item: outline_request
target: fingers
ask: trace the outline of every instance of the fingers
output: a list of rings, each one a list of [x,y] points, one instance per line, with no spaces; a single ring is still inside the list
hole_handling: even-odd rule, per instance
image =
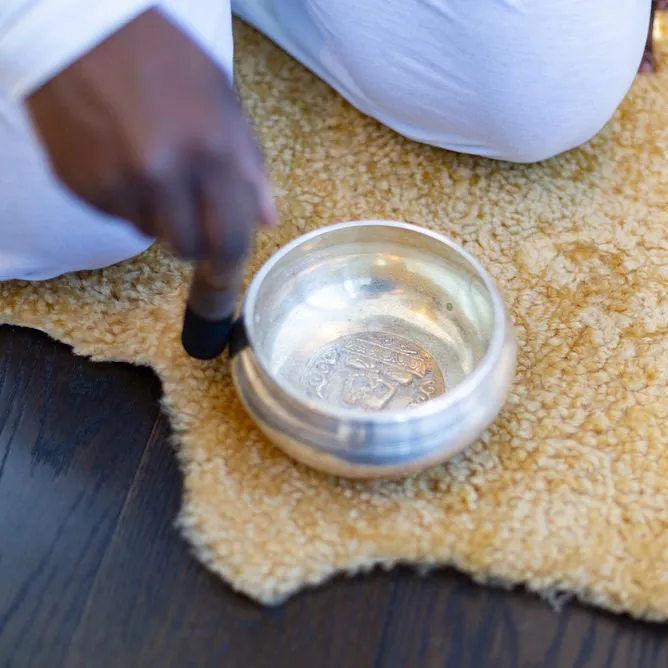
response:
[[[253,184],[254,190],[254,195],[257,201],[258,211],[256,222],[266,227],[274,227],[278,225],[278,215],[272,191],[265,169],[264,160],[259,148],[252,137],[249,130],[247,135],[247,143],[252,143],[252,146],[247,147],[242,153],[246,159],[243,162],[242,172],[245,173],[248,181]],[[249,160],[252,155],[257,156],[254,161]]]
[[[93,178],[82,171],[82,194],[85,199],[104,212],[131,222],[142,232],[165,243],[173,252],[187,260],[210,260],[220,267],[238,264],[249,252],[256,225],[273,226],[277,224],[277,214],[268,180],[265,174],[262,154],[240,109],[235,108],[219,115],[227,120],[222,124],[217,114],[199,119],[191,136],[179,136],[177,140],[133,142],[134,151],[121,159],[98,165]]]
[[[174,253],[187,260],[198,260],[204,255],[206,250],[204,241],[198,222],[198,211],[196,199],[196,189],[193,180],[186,177],[179,180],[163,183],[152,191],[152,202],[146,223],[153,232],[153,236],[162,240]]]
[[[228,161],[194,167],[187,165],[174,171],[172,176],[132,178],[121,188],[115,188],[108,196],[95,198],[97,207],[109,214],[130,221],[144,233],[165,243],[174,253],[187,260],[209,259],[219,266],[238,264],[250,250],[253,234],[257,224],[272,225],[276,220],[275,207],[264,175],[259,170],[242,168],[238,161]]]
[[[272,192],[269,185],[263,174],[259,186],[259,192],[258,197],[260,214],[259,215],[259,223],[267,227],[276,227],[278,224],[278,214]]]
[[[176,254],[187,260],[208,259],[221,266],[238,264],[249,252],[256,225],[274,226],[277,220],[276,210],[268,183],[261,168],[247,164],[243,159],[209,160],[194,165],[185,160],[176,168],[160,175],[136,172],[124,179],[122,187],[116,186],[102,194],[86,197],[99,209],[108,214],[130,221],[145,234],[163,242]]]
[[[231,175],[228,169],[224,168],[207,172],[199,179],[198,198],[198,207],[199,221],[206,257],[218,266],[235,265],[241,262],[248,253],[251,247],[254,230],[261,213],[261,203],[259,198],[257,185],[250,180],[239,175]]]
[[[204,246],[208,252],[208,257],[216,262],[219,266],[238,263],[248,254],[257,225],[274,226],[277,222],[277,215],[271,191],[265,174],[262,154],[252,135],[248,122],[237,107],[237,114],[227,114],[232,121],[231,140],[222,140],[220,144],[213,142],[213,147],[220,150],[200,163],[201,168],[198,177],[198,212]]]
[[[278,214],[269,180],[266,173],[264,156],[257,142],[249,119],[239,112],[235,117],[239,127],[235,130],[236,142],[235,152],[239,158],[239,170],[255,187],[255,194],[258,204],[258,215],[255,222],[267,227],[275,227],[278,223]],[[240,111],[238,103],[235,104]]]

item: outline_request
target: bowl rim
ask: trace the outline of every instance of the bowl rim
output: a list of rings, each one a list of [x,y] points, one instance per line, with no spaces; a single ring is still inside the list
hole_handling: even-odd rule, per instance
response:
[[[508,333],[512,326],[508,318],[506,305],[497,286],[489,273],[475,257],[448,237],[413,223],[380,219],[367,219],[330,224],[296,237],[269,257],[253,277],[246,291],[241,309],[247,345],[267,379],[274,387],[314,415],[349,423],[357,422],[372,423],[379,425],[414,421],[442,413],[460,402],[474,391],[500,360]],[[275,376],[261,353],[254,344],[254,332],[253,311],[260,288],[270,271],[284,258],[297,248],[317,238],[333,232],[356,227],[389,227],[408,231],[426,236],[446,246],[464,259],[483,282],[489,294],[492,307],[492,333],[489,344],[482,358],[472,371],[452,389],[430,400],[412,408],[393,411],[382,411],[375,413],[358,409],[343,409],[310,399]]]

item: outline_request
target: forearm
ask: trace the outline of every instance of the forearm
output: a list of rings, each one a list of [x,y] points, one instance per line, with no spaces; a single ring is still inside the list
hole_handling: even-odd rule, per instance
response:
[[[157,4],[156,0],[0,0],[0,85],[15,99],[28,95],[117,30],[146,10]]]

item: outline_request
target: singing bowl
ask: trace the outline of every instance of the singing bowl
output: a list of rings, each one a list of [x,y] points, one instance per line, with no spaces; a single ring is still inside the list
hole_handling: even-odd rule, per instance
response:
[[[326,227],[299,237],[272,256],[254,277],[243,300],[231,350],[233,378],[239,395],[249,414],[269,439],[295,459],[327,473],[352,478],[401,477],[440,463],[474,442],[493,423],[504,404],[516,365],[516,341],[503,299],[487,271],[473,257],[449,239],[411,224],[381,220],[348,222]]]

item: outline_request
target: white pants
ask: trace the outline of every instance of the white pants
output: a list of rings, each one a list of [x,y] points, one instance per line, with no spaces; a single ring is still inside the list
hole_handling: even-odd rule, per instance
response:
[[[451,150],[518,162],[535,162],[570,149],[588,140],[606,124],[630,87],[643,53],[649,20],[650,0],[562,0],[556,3],[533,0],[232,0],[233,10],[322,78],[356,107],[409,138]],[[70,195],[50,175],[46,161],[24,113],[0,93],[0,279],[45,279],[67,272],[110,265],[142,252],[151,242],[121,222],[99,214]],[[162,7],[226,68],[231,69],[232,42],[229,0],[166,0]]]

